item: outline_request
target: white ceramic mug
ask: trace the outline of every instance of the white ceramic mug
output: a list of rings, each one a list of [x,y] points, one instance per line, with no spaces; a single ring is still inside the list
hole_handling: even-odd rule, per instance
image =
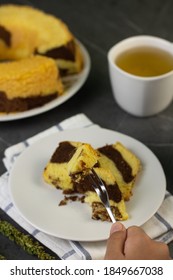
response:
[[[171,102],[173,98],[173,71],[168,72],[165,74],[159,76],[149,77],[143,77],[134,75],[124,71],[116,65],[115,61],[118,56],[123,52],[133,48],[145,46],[152,47],[156,47],[169,53],[173,56],[173,44],[166,40],[157,37],[151,36],[135,36],[126,39],[118,43],[111,48],[108,53],[108,59],[110,78],[114,98],[119,106],[129,113],[133,115],[142,117],[145,116],[150,116],[158,113],[165,109]]]

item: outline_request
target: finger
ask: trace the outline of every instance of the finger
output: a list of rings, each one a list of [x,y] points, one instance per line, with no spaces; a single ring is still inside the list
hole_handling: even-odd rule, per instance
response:
[[[171,259],[169,260],[173,259],[171,258],[168,245],[162,242],[155,241],[154,246],[155,244],[155,248],[153,248],[153,250],[155,253],[157,249],[157,255],[155,254],[152,259],[156,259],[154,260],[159,259],[166,260]]]
[[[117,223],[113,223],[110,231],[110,235],[115,232],[124,231],[126,230],[125,226],[121,223],[119,222],[115,222]]]
[[[136,226],[132,226],[128,228],[127,231],[127,236],[130,237],[136,235],[140,235],[138,234],[142,235],[140,234],[145,235],[146,235],[145,231],[140,227]]]
[[[126,238],[126,230],[122,223],[116,222],[118,223],[113,224],[111,228],[110,235],[110,236],[107,242],[107,246],[106,250],[105,259],[123,259],[124,257],[124,245]]]

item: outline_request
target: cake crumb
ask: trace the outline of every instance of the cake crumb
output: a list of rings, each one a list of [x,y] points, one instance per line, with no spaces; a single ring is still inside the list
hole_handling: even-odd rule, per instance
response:
[[[79,196],[75,195],[77,196],[64,196],[64,199],[60,201],[59,206],[61,206],[68,205],[66,204],[70,201],[81,201],[79,202],[84,203],[84,200],[85,196]]]

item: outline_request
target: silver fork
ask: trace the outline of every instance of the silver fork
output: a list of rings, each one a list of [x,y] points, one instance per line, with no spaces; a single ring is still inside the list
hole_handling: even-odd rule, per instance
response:
[[[107,191],[105,186],[103,182],[99,176],[97,174],[94,169],[91,169],[91,172],[90,177],[92,181],[93,184],[92,185],[95,190],[97,194],[100,198],[107,211],[112,222],[115,223],[116,221],[112,212]]]

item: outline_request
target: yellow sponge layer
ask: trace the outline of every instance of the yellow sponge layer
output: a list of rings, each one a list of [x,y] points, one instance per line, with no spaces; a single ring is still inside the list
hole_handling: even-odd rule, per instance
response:
[[[97,151],[92,148],[90,144],[82,143],[81,144],[78,148],[73,156],[70,160],[67,165],[67,167],[69,174],[78,173],[78,172],[82,172],[85,170],[93,168],[98,162],[98,159],[99,155]]]

